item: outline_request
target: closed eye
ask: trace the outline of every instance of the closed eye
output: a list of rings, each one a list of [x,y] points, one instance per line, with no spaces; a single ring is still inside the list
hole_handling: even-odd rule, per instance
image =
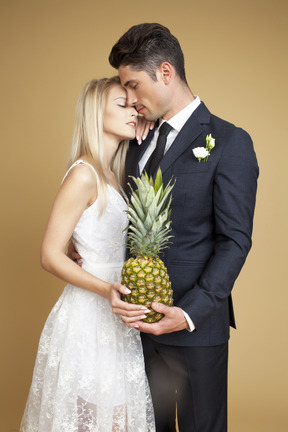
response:
[[[129,85],[130,89],[135,90],[137,87],[138,85],[139,84],[132,81],[128,83],[130,84]]]

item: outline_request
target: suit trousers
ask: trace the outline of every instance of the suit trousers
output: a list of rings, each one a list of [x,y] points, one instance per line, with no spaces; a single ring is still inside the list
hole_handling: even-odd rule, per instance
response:
[[[176,432],[176,406],[179,432],[227,432],[227,377],[228,355],[228,342],[221,345],[204,347],[184,346],[175,346],[158,343],[149,336],[142,334],[142,341],[145,359],[146,371],[150,386],[155,413],[156,427],[156,432]]]

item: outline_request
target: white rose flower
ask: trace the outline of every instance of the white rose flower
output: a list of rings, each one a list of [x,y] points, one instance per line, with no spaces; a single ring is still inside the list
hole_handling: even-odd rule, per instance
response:
[[[206,148],[202,147],[198,147],[193,149],[193,152],[194,156],[198,159],[199,163],[201,159],[204,159],[209,156],[209,152]]]
[[[211,151],[215,146],[215,139],[211,137],[213,136],[210,134],[206,136],[206,147],[198,147],[193,149],[193,153],[196,158],[197,158],[200,163],[201,161],[202,160],[207,161]]]

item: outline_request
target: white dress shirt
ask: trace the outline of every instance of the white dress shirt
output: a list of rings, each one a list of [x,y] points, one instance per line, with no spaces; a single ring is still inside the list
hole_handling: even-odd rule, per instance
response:
[[[192,102],[170,119],[169,119],[168,123],[173,128],[168,135],[164,153],[164,155],[171,146],[181,129],[192,114],[201,102],[198,96],[192,101]],[[153,152],[156,146],[157,141],[159,133],[159,129],[165,120],[160,119],[158,128],[155,132],[153,137],[145,152],[139,162],[139,170],[141,174],[150,156]],[[187,313],[183,311],[185,317],[188,323],[189,327],[188,331],[192,332],[196,328],[193,322]]]
[[[171,125],[173,129],[170,132],[168,136],[164,153],[165,154],[172,144],[180,131],[188,119],[199,105],[200,105],[201,101],[198,96],[188,105],[168,121],[169,125]],[[158,128],[155,132],[153,137],[145,152],[139,162],[139,170],[141,174],[150,156],[153,152],[156,146],[157,141],[159,133],[159,129],[165,120],[160,119]]]

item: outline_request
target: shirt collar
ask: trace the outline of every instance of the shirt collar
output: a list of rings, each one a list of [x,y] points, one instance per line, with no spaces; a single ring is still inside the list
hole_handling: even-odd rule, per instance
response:
[[[168,122],[178,133],[184,125],[188,119],[200,104],[201,103],[200,99],[197,95],[194,100],[188,105],[169,120]],[[159,128],[161,126],[164,120],[162,119],[161,119],[159,124]]]

